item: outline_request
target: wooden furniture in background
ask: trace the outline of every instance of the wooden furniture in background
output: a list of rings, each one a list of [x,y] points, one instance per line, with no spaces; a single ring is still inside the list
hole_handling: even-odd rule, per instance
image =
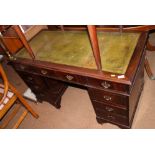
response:
[[[25,47],[32,58],[32,59],[36,59],[35,58],[34,54],[29,44],[27,44],[27,41],[25,36],[22,31],[18,25],[13,25],[15,26],[12,26],[15,31],[18,35],[21,41]]]
[[[0,38],[2,44],[3,42],[3,48],[5,48],[5,51],[9,51],[10,54],[15,54],[19,49],[23,47],[23,45],[17,34],[14,30],[12,26],[10,25],[6,26],[0,26],[1,27],[0,30],[0,35],[1,33]]]
[[[155,76],[152,71],[148,60],[146,56],[145,64],[145,68],[148,75],[151,80],[155,80]],[[155,46],[151,45],[150,40],[149,42],[149,38],[147,44],[146,48],[148,51],[155,52]],[[155,28],[154,29],[155,31]]]
[[[4,82],[4,84],[0,84],[0,122],[1,120],[0,128],[5,128],[17,113],[20,107],[20,105],[23,105],[25,108],[25,110],[21,115],[17,121],[13,126],[13,128],[18,128],[19,126],[22,122],[26,116],[29,111],[35,118],[38,118],[38,114],[34,111],[22,96],[16,89],[8,80],[6,75],[3,69],[1,63],[0,65],[0,72],[2,79]],[[7,116],[5,115],[10,111],[11,107],[13,110]],[[16,107],[13,108],[13,104],[14,106],[16,103]],[[4,121],[3,120],[4,117]],[[6,118],[5,117],[6,116]]]
[[[19,26],[21,27],[27,40],[28,41],[34,37],[32,36],[34,36],[38,33],[43,29],[47,29],[47,26],[45,25],[23,25]]]
[[[131,30],[134,31],[132,30],[143,31],[150,32],[151,30],[155,30],[155,25],[146,25],[142,26],[134,26],[126,28],[123,28],[127,30]],[[155,80],[155,76],[154,76],[152,71],[148,60],[146,56],[145,61],[145,68],[148,75],[151,80]],[[150,41],[148,40],[150,39],[148,39],[146,47],[146,49],[150,51],[154,51],[155,53],[155,46],[151,45]]]

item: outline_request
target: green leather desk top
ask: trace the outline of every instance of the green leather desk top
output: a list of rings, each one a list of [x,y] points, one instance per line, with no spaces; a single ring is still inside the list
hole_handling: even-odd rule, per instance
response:
[[[36,57],[36,60],[46,61],[55,63],[68,65],[87,68],[92,69],[97,69],[93,55],[93,53],[90,42],[89,37],[87,32],[75,31],[64,31],[66,32],[58,31],[43,31],[37,34],[29,43]],[[102,66],[102,70],[107,71],[113,73],[123,74],[125,73],[133,53],[138,41],[140,34],[138,33],[130,33],[108,32],[98,32],[98,37]],[[16,55],[16,57],[26,58],[30,58],[28,53],[24,47]]]

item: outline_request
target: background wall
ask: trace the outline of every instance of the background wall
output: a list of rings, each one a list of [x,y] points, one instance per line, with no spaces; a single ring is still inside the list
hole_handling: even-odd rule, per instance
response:
[[[47,26],[45,25],[29,25],[31,26],[27,25],[21,25],[21,26],[23,29],[27,40],[29,40],[35,35],[43,29],[47,29]]]

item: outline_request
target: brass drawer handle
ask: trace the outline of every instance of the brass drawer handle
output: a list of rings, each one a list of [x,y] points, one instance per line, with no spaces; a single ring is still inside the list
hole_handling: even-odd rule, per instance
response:
[[[32,81],[34,79],[32,77],[28,77],[28,80]]]
[[[101,85],[103,87],[106,89],[108,89],[111,85],[105,81],[106,82],[102,82]]]
[[[110,119],[115,120],[115,117],[111,115],[106,116]]]
[[[39,89],[39,86],[36,85],[35,87],[34,85],[35,89]]]
[[[46,95],[42,93],[38,94],[42,97],[44,97]]]
[[[45,70],[41,70],[41,73],[44,75],[48,74],[47,73],[47,71]]]
[[[106,109],[106,111],[110,112],[114,111],[114,109],[109,107],[104,108]]]
[[[66,75],[66,78],[70,81],[74,79],[74,77],[70,75]]]
[[[105,94],[104,99],[107,101],[111,101],[113,99],[109,96],[106,96]]]
[[[24,70],[25,68],[25,66],[20,65],[20,69]]]

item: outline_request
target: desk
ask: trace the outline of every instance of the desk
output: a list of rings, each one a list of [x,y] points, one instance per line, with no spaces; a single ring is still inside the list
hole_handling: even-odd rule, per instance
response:
[[[86,88],[92,102],[98,123],[102,123],[109,122],[117,125],[122,128],[131,128],[132,123],[138,102],[144,83],[144,70],[145,50],[145,46],[147,38],[147,33],[123,33],[123,35],[113,32],[114,33],[103,32],[98,33],[99,43],[101,52],[102,72],[96,69],[95,63],[89,42],[89,40],[86,36],[85,32],[60,32],[53,33],[49,35],[51,32],[46,31],[40,33],[40,35],[33,38],[29,43],[36,56],[36,60],[31,60],[29,56],[23,48],[16,54],[12,60],[9,60],[10,63],[25,82],[32,90],[36,95],[37,99],[40,101],[47,101],[57,108],[61,108],[61,97],[69,84],[79,85]],[[109,56],[109,51],[111,52],[111,56]],[[63,41],[60,39],[63,38]]]

